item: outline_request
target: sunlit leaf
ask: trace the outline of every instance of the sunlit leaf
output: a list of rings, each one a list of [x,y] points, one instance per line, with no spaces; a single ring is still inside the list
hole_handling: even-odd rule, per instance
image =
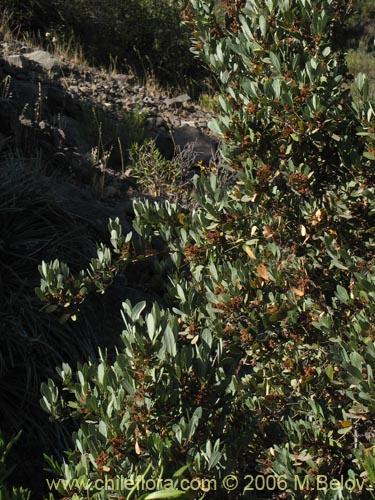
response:
[[[265,265],[261,264],[259,264],[257,268],[258,272],[258,276],[266,281],[270,279],[269,276],[268,271]]]
[[[256,260],[256,257],[249,246],[245,245],[243,247],[245,251],[249,257],[250,259],[255,260]]]

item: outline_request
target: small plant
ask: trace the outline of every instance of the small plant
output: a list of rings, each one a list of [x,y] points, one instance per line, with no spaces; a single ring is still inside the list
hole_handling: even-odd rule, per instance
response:
[[[157,148],[155,142],[151,140],[147,140],[142,144],[134,144],[130,150],[129,154],[130,160],[130,167],[129,172],[137,181],[137,183],[142,192],[147,193],[153,196],[162,196],[170,198],[182,198],[184,192],[188,197],[187,188],[189,182],[188,173],[191,168],[191,158],[187,155],[182,154],[175,156],[173,160],[166,160]]]
[[[7,75],[1,82],[1,97],[4,99],[12,98],[11,97],[10,87],[11,83],[11,79],[10,75]]]
[[[215,112],[215,113],[220,111],[220,106],[218,98],[218,95],[213,95],[206,93],[204,93],[199,96],[199,104],[202,108],[202,109],[211,111]]]

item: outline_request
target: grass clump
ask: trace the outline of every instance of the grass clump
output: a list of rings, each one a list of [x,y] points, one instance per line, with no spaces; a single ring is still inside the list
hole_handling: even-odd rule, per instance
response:
[[[94,355],[95,335],[92,328],[85,323],[84,317],[74,326],[62,325],[44,312],[34,290],[38,283],[37,267],[41,260],[58,253],[65,256],[75,266],[95,248],[92,237],[86,228],[69,217],[48,195],[48,181],[43,176],[41,168],[36,160],[27,160],[8,152],[2,154],[0,166],[0,299],[2,304],[0,314],[0,426],[6,440],[23,428],[22,445],[18,443],[13,454],[15,462],[22,454],[23,474],[21,480],[33,482],[41,474],[35,470],[36,464],[41,464],[42,449],[55,449],[67,442],[62,431],[47,429],[38,403],[40,384],[44,377],[53,376],[56,364],[68,359],[77,360]]]

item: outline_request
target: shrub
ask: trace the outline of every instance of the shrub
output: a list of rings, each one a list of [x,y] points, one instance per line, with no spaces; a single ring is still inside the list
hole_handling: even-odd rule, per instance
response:
[[[371,0],[353,0],[353,14],[349,21],[350,38],[349,39],[351,47],[357,47],[361,44],[367,45],[368,50],[372,51],[373,49],[374,34],[373,21],[375,14],[375,6]]]
[[[99,363],[80,364],[75,372],[66,363],[59,370],[63,391],[51,381],[42,386],[42,406],[56,419],[71,417],[81,425],[66,463],[54,467],[60,477],[92,480],[88,498],[110,498],[111,488],[100,489],[96,480],[127,478],[134,487],[112,483],[112,489],[120,497],[147,499],[158,498],[248,498],[251,493],[257,498],[326,499],[352,499],[367,495],[375,480],[372,460],[375,437],[373,430],[375,349],[373,321],[375,296],[373,221],[375,205],[373,178],[374,103],[368,100],[368,82],[362,74],[355,80],[360,97],[355,103],[346,87],[347,75],[343,57],[331,50],[333,32],[343,23],[346,3],[333,0],[242,1],[218,3],[210,0],[189,0],[190,12],[196,31],[195,51],[216,70],[223,86],[221,99],[222,117],[211,125],[226,141],[224,152],[237,176],[233,188],[220,182],[215,173],[195,179],[196,208],[186,215],[177,204],[134,202],[136,232],[149,241],[152,232],[164,241],[170,254],[155,263],[168,277],[163,309],[155,304],[145,312],[146,303],[123,303],[123,345],[112,364],[103,353]],[[340,477],[353,480],[351,488],[340,485]],[[154,479],[152,495],[148,489],[146,479]],[[195,481],[185,490],[182,478]],[[71,495],[73,490],[66,488],[59,492]]]
[[[354,11],[349,21],[349,30],[346,44],[350,49],[347,54],[347,62],[349,70],[355,75],[361,72],[368,76],[370,83],[370,91],[372,95],[374,94],[375,78],[374,36],[373,19],[375,15],[375,7],[372,1],[360,1],[354,0]]]

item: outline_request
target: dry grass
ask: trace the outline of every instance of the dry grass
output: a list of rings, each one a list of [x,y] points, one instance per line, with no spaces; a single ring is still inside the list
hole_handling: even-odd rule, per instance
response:
[[[82,47],[73,36],[66,38],[57,35],[53,33],[48,33],[43,37],[40,33],[34,34],[28,32],[22,31],[20,26],[12,27],[12,21],[13,17],[11,12],[4,10],[0,16],[0,33],[3,39],[5,52],[8,53],[12,51],[16,44],[20,43],[27,48],[49,50],[57,59],[62,60],[88,69],[89,65],[84,55]]]
[[[4,10],[0,17],[0,33],[6,48],[9,43],[10,43],[20,36],[20,28],[15,29],[11,27],[11,23],[12,15],[8,10]]]

